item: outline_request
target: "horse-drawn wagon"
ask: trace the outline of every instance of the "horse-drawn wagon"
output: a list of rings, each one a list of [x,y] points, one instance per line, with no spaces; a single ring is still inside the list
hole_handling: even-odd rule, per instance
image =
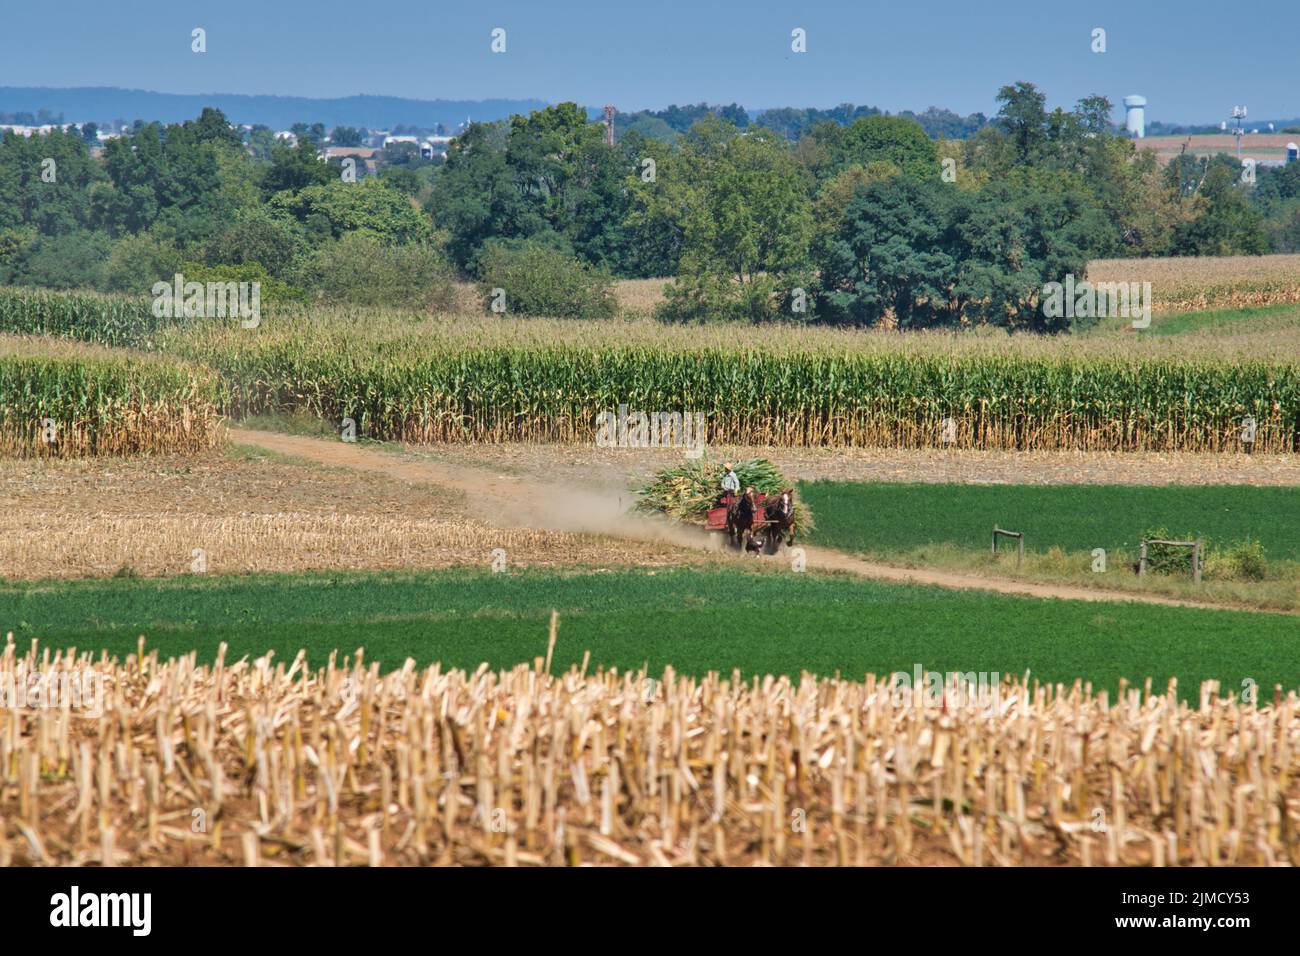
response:
[[[794,545],[795,527],[792,489],[787,489],[778,494],[764,495],[751,490],[742,496],[727,494],[721,497],[716,506],[707,512],[706,527],[710,533],[726,533],[730,544],[734,547],[756,553],[775,554],[784,538],[787,545]]]
[[[812,531],[814,519],[805,501],[796,501],[792,483],[767,460],[757,458],[735,462],[734,469],[704,461],[690,461],[680,466],[659,470],[638,492],[637,512],[666,516],[671,521],[693,525],[712,536],[726,534],[728,543],[735,548],[758,553],[775,553],[782,543],[793,546],[796,526],[803,532]],[[736,480],[723,483],[730,471]]]

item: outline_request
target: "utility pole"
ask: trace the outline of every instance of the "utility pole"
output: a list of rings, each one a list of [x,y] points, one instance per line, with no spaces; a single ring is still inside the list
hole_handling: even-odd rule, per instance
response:
[[[606,105],[603,110],[604,114],[604,120],[606,127],[606,133],[605,138],[606,144],[612,147],[615,143],[614,134],[614,125],[615,107],[612,105]]]
[[[1242,121],[1247,115],[1247,108],[1244,106],[1233,106],[1232,115],[1236,122],[1236,127],[1234,131],[1234,135],[1236,140],[1236,149],[1238,162],[1240,165],[1241,153],[1241,147],[1243,132],[1241,125]]]

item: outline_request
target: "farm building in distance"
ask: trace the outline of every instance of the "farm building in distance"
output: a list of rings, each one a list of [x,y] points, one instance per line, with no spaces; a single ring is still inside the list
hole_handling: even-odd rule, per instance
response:
[[[378,171],[378,161],[374,156],[380,151],[371,147],[358,147],[326,146],[319,150],[319,156],[325,160],[351,158],[358,160],[363,164],[367,172],[374,173]]]

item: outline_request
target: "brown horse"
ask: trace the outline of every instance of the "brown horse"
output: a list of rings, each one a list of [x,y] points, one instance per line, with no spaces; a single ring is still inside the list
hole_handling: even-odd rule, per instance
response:
[[[764,501],[763,508],[768,535],[773,554],[778,550],[783,534],[786,538],[786,544],[792,546],[794,542],[795,528],[793,489],[787,488],[778,495],[773,495]]]
[[[748,544],[752,536],[752,531],[756,517],[761,512],[755,491],[751,486],[730,508],[727,515],[727,532],[733,546],[740,547],[743,543]]]

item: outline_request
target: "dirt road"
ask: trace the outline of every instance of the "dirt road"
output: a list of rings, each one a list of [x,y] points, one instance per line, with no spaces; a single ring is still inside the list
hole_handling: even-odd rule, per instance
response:
[[[1258,455],[1222,452],[1202,453],[953,450],[827,447],[751,447],[709,446],[708,457],[716,462],[768,458],[782,472],[801,481],[817,481],[1043,485],[1090,484],[1160,486],[1239,485],[1300,487],[1300,455]],[[464,444],[439,445],[436,452],[439,462],[518,474],[546,474],[553,483],[588,483],[592,475],[611,474],[638,483],[660,468],[682,463],[681,451],[669,449],[603,448],[593,444]]]
[[[373,446],[241,428],[228,429],[232,442],[321,464],[383,475],[399,481],[453,488],[467,493],[473,515],[501,527],[601,534],[641,541],[668,543],[697,550],[708,550],[717,546],[706,534],[650,518],[629,518],[630,494],[620,489],[555,484],[437,460],[425,454],[419,456],[403,455]],[[1155,595],[989,578],[952,571],[904,568],[868,561],[823,547],[804,547],[808,569],[847,572],[878,580],[1037,597],[1102,602],[1127,601],[1151,604],[1205,608],[1209,605]]]

